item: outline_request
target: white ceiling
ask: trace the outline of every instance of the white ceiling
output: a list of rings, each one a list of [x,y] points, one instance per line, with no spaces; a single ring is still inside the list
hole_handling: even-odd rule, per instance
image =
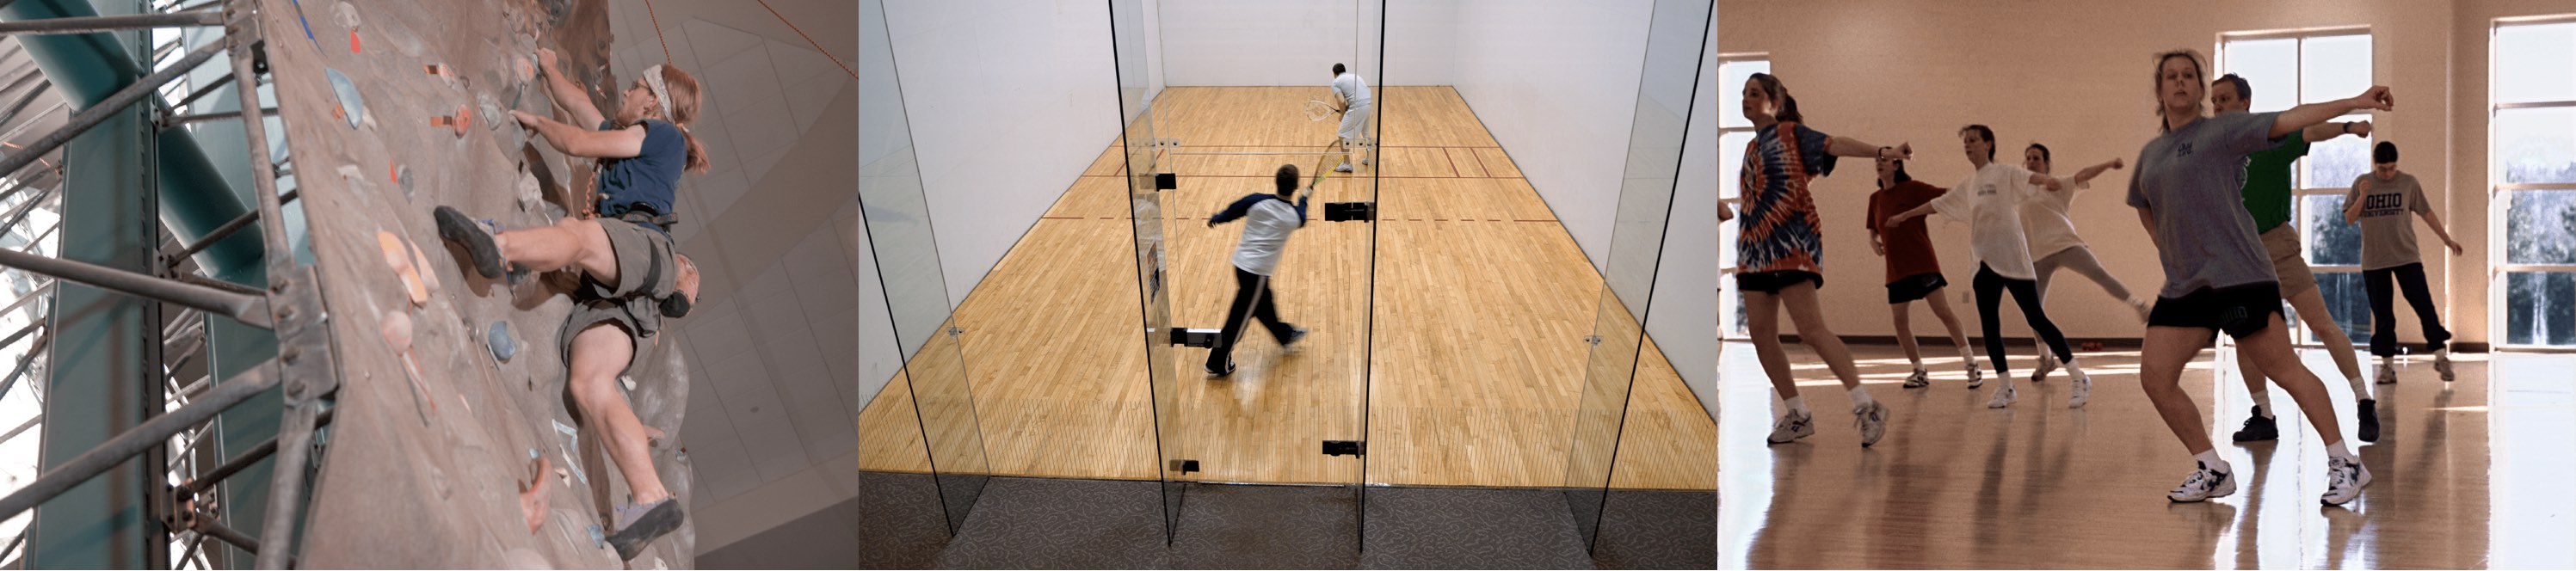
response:
[[[709,277],[697,312],[678,323],[696,384],[681,437],[697,470],[696,505],[703,508],[856,452],[856,255],[834,216],[800,227],[779,227],[766,212],[734,212],[753,193],[787,192],[842,197],[812,207],[828,212],[855,211],[854,172],[847,162],[781,164],[793,149],[836,135],[817,130],[828,105],[841,104],[855,78],[815,43],[848,62],[855,53],[855,14],[845,1],[767,0],[775,15],[757,3],[734,0],[658,1],[612,3],[612,71],[623,80],[648,66],[667,61],[698,76],[708,101],[692,131],[706,147],[715,171],[685,177],[681,194],[683,221],[674,235],[685,250],[709,243],[777,245],[764,252],[730,249]],[[836,194],[780,186],[832,179],[832,172],[847,172]]]

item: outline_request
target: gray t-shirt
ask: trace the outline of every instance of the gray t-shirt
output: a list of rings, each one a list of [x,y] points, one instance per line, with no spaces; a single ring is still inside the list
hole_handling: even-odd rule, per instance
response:
[[[2128,205],[2151,210],[2156,228],[2156,238],[2166,281],[2158,295],[2175,299],[2197,290],[2279,281],[2247,211],[2240,206],[2246,157],[2278,142],[2267,137],[2277,114],[2232,112],[2196,121],[2148,141],[2136,161],[2127,195]]]
[[[2359,223],[2362,247],[2362,266],[2364,270],[2377,270],[2421,262],[2411,215],[2432,212],[2416,178],[2401,171],[2391,180],[2378,180],[2375,173],[2365,173],[2356,179],[2346,198],[2348,205],[2354,200],[2362,200]],[[2361,186],[2368,184],[2368,193],[2361,193]]]

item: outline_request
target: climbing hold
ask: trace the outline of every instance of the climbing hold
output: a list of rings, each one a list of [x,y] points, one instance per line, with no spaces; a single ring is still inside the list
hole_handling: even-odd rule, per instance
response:
[[[415,300],[415,305],[426,303],[428,295],[433,294],[439,289],[439,282],[434,267],[429,264],[426,256],[416,242],[410,245],[414,274],[420,282],[422,286],[420,298]]]
[[[350,53],[361,53],[361,48],[358,33],[360,21],[355,7],[348,2],[344,1],[336,3],[331,9],[333,18],[337,23],[348,31],[350,42]]]
[[[540,456],[531,460],[530,465],[533,473],[529,479],[520,485],[520,504],[522,508],[524,521],[530,533],[534,533],[540,529],[544,520],[548,492],[550,488],[546,476],[550,470],[550,460]]]
[[[380,230],[378,236],[380,245],[385,261],[391,270],[399,276],[409,299],[413,305],[424,305],[428,298],[428,290],[415,263],[416,250],[408,246],[401,238],[390,232]]]
[[[344,118],[353,129],[358,128],[361,122],[364,111],[363,99],[353,82],[344,74],[336,69],[326,68],[326,74],[340,103],[340,108],[335,115]]]
[[[487,118],[485,122],[488,129],[499,130],[506,122],[491,119],[503,116],[497,103],[489,93],[479,93],[477,97],[480,112]]]
[[[392,181],[402,188],[408,201],[415,197],[412,173],[406,166],[395,164],[390,169]]]
[[[407,311],[387,312],[382,319],[381,334],[390,347],[399,352],[408,350],[412,341],[413,331],[411,320]]]
[[[453,115],[432,116],[430,122],[433,127],[452,129],[458,137],[462,137],[467,133],[471,123],[471,108],[467,105],[460,105]]]
[[[506,321],[495,321],[490,327],[487,334],[487,344],[496,359],[502,362],[508,362],[514,357],[516,349],[516,343],[509,333]]]

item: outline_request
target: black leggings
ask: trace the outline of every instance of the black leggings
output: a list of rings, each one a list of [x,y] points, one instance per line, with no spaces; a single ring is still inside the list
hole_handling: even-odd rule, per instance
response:
[[[1257,321],[1278,340],[1287,341],[1293,333],[1293,326],[1279,319],[1268,287],[1269,277],[1234,268],[1238,288],[1216,345],[1210,351],[1206,366],[1209,371],[1222,371],[1229,362],[1232,350],[1252,321]]]
[[[1998,375],[2008,375],[2004,339],[2001,333],[1998,313],[2002,292],[2008,288],[2036,334],[2045,341],[2060,361],[2070,363],[2074,361],[2070,348],[2059,329],[2046,316],[2034,280],[2019,280],[2002,277],[1981,263],[1972,283],[1977,302],[1985,344],[1994,369]]]
[[[2369,347],[2374,356],[2392,357],[2397,354],[2398,339],[2396,315],[2393,305],[2396,292],[2391,291],[2392,278],[2418,317],[2421,330],[2427,341],[2428,349],[2437,351],[2444,348],[2451,335],[2442,324],[2435,304],[2430,295],[2422,263],[2418,262],[2394,267],[2363,272],[2367,294],[2372,304],[2374,327]]]

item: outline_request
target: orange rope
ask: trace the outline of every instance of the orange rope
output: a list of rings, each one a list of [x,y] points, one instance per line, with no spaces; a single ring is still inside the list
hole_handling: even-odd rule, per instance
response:
[[[667,39],[663,36],[662,31],[658,23],[658,17],[652,9],[651,0],[645,0],[644,3],[648,11],[648,17],[654,26],[657,38],[665,54],[665,65],[672,63],[672,59],[670,55],[667,43]]]
[[[846,64],[833,55],[830,50],[824,48],[817,42],[772,7],[764,0],[758,0],[761,5],[802,37],[819,52],[834,62],[853,78],[857,78],[855,72]]]

